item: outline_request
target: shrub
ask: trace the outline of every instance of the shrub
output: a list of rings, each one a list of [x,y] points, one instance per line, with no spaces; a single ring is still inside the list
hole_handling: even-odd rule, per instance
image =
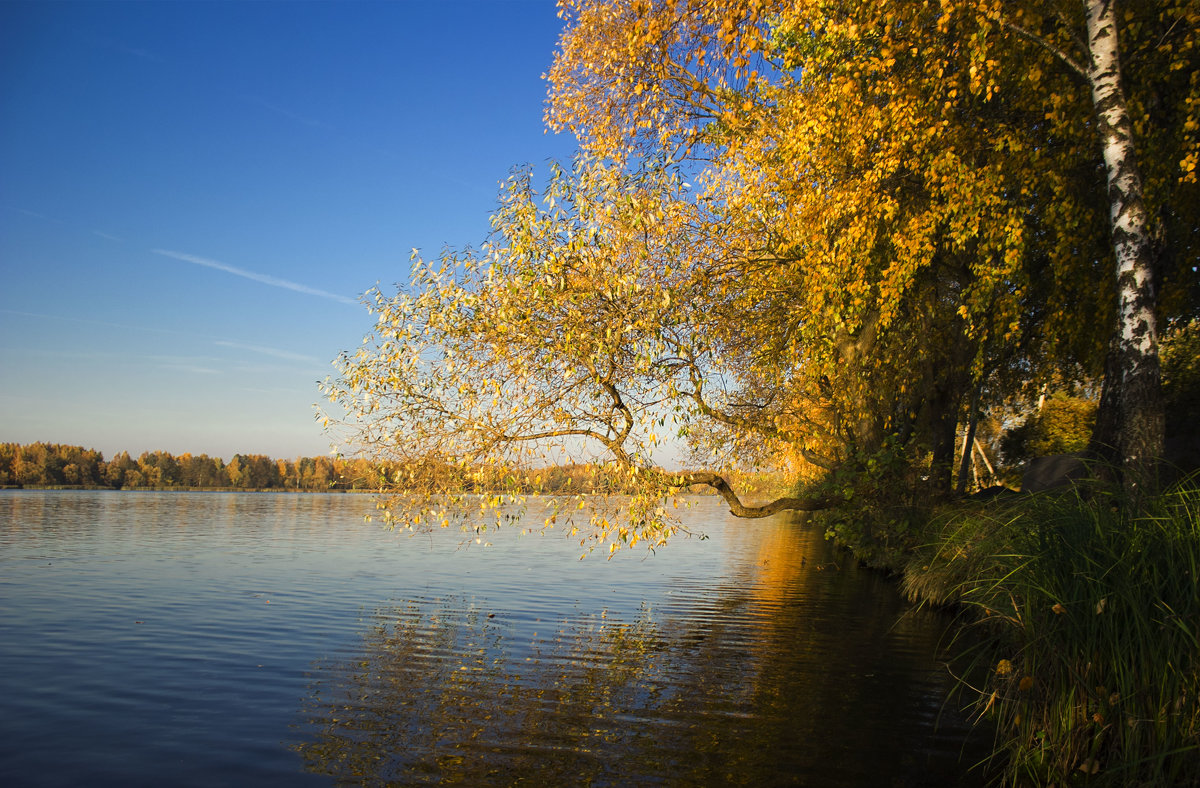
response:
[[[1022,424],[1006,432],[1001,439],[1000,447],[1006,464],[1013,465],[1023,463],[1035,457],[1082,452],[1087,448],[1094,423],[1098,404],[1092,399],[1058,393],[1046,400],[1039,411],[1029,415]]]

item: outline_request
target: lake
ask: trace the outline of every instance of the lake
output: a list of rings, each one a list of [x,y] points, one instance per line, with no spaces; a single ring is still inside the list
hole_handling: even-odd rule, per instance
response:
[[[638,549],[580,559],[579,541],[557,530],[522,537],[516,529],[489,534],[492,546],[464,545],[457,530],[411,537],[363,520],[374,508],[367,496],[337,495],[46,491],[0,491],[0,780],[6,785],[253,785],[420,784],[677,785],[711,784],[849,786],[979,785],[983,776],[967,768],[988,753],[988,741],[946,697],[950,682],[942,651],[948,619],[904,604],[891,583],[833,549],[818,530],[783,515],[757,521],[732,518],[716,498],[697,498],[681,517],[706,539],[681,537],[652,555]]]

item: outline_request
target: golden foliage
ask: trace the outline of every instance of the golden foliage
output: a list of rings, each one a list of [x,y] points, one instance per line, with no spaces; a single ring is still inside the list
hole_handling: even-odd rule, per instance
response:
[[[1106,347],[1114,301],[1103,174],[1097,172],[1089,93],[1077,74],[1079,18],[1065,18],[1038,0],[950,0],[894,3],[761,0],[560,0],[565,27],[551,72],[548,125],[577,135],[583,152],[570,170],[554,167],[540,194],[529,170],[510,179],[485,247],[417,263],[410,288],[394,296],[369,294],[377,329],[357,353],[344,356],[326,394],[345,409],[362,442],[412,467],[520,467],[573,458],[604,463],[646,490],[627,501],[633,536],[597,510],[590,523],[597,535],[660,544],[672,531],[660,501],[700,476],[665,472],[657,462],[669,438],[689,437],[696,459],[720,468],[739,464],[786,465],[812,477],[877,451],[891,437],[907,445],[946,489],[956,425],[967,400],[995,401],[1074,362],[1095,370]],[[1174,208],[1182,191],[1194,188],[1199,105],[1195,3],[1132,4],[1124,24],[1130,51],[1170,76],[1163,113],[1140,80],[1132,92],[1145,133],[1164,144],[1147,167],[1149,189],[1168,230],[1195,226],[1194,208]],[[427,479],[424,503],[448,500],[449,486]],[[1175,292],[1185,295],[1196,282],[1184,265]],[[1176,247],[1194,260],[1192,239]]]

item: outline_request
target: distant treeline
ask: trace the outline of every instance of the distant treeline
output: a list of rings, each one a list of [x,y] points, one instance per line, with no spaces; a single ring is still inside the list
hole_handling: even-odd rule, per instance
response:
[[[627,477],[618,480],[596,465],[574,464],[522,471],[482,471],[466,474],[446,466],[422,464],[397,475],[396,469],[372,463],[364,459],[323,456],[288,460],[259,455],[236,454],[227,464],[223,459],[187,453],[177,456],[164,451],[144,452],[135,459],[124,451],[107,461],[99,451],[78,446],[44,443],[27,444],[0,443],[0,487],[61,487],[127,489],[200,489],[334,491],[378,489],[385,474],[392,483],[428,490],[433,477],[438,477],[438,486],[470,492],[499,491],[538,493],[630,492],[633,484]]]
[[[304,457],[293,460],[275,459],[262,455],[235,455],[227,464],[223,459],[186,453],[177,457],[165,451],[145,452],[135,459],[123,451],[107,462],[99,451],[76,446],[42,443],[29,444],[1,443],[0,448],[0,486],[55,486],[121,489],[167,488],[319,490],[368,489],[377,476],[372,465],[364,460],[333,457]]]

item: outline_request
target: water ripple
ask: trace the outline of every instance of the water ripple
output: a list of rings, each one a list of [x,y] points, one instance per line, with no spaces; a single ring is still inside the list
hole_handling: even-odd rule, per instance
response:
[[[945,620],[908,610],[889,585],[835,553],[820,535],[781,518],[749,524],[729,519],[716,501],[702,500],[686,516],[711,539],[680,539],[649,559],[631,553],[579,562],[579,542],[552,531],[542,537],[497,533],[492,548],[463,547],[457,532],[410,539],[361,521],[371,503],[352,496],[3,492],[0,499],[0,686],[6,710],[0,721],[0,775],[10,784],[76,785],[382,783],[510,784],[527,779],[553,784],[727,784],[914,785],[964,780],[959,755],[967,723],[943,705],[947,680],[936,658]]]

